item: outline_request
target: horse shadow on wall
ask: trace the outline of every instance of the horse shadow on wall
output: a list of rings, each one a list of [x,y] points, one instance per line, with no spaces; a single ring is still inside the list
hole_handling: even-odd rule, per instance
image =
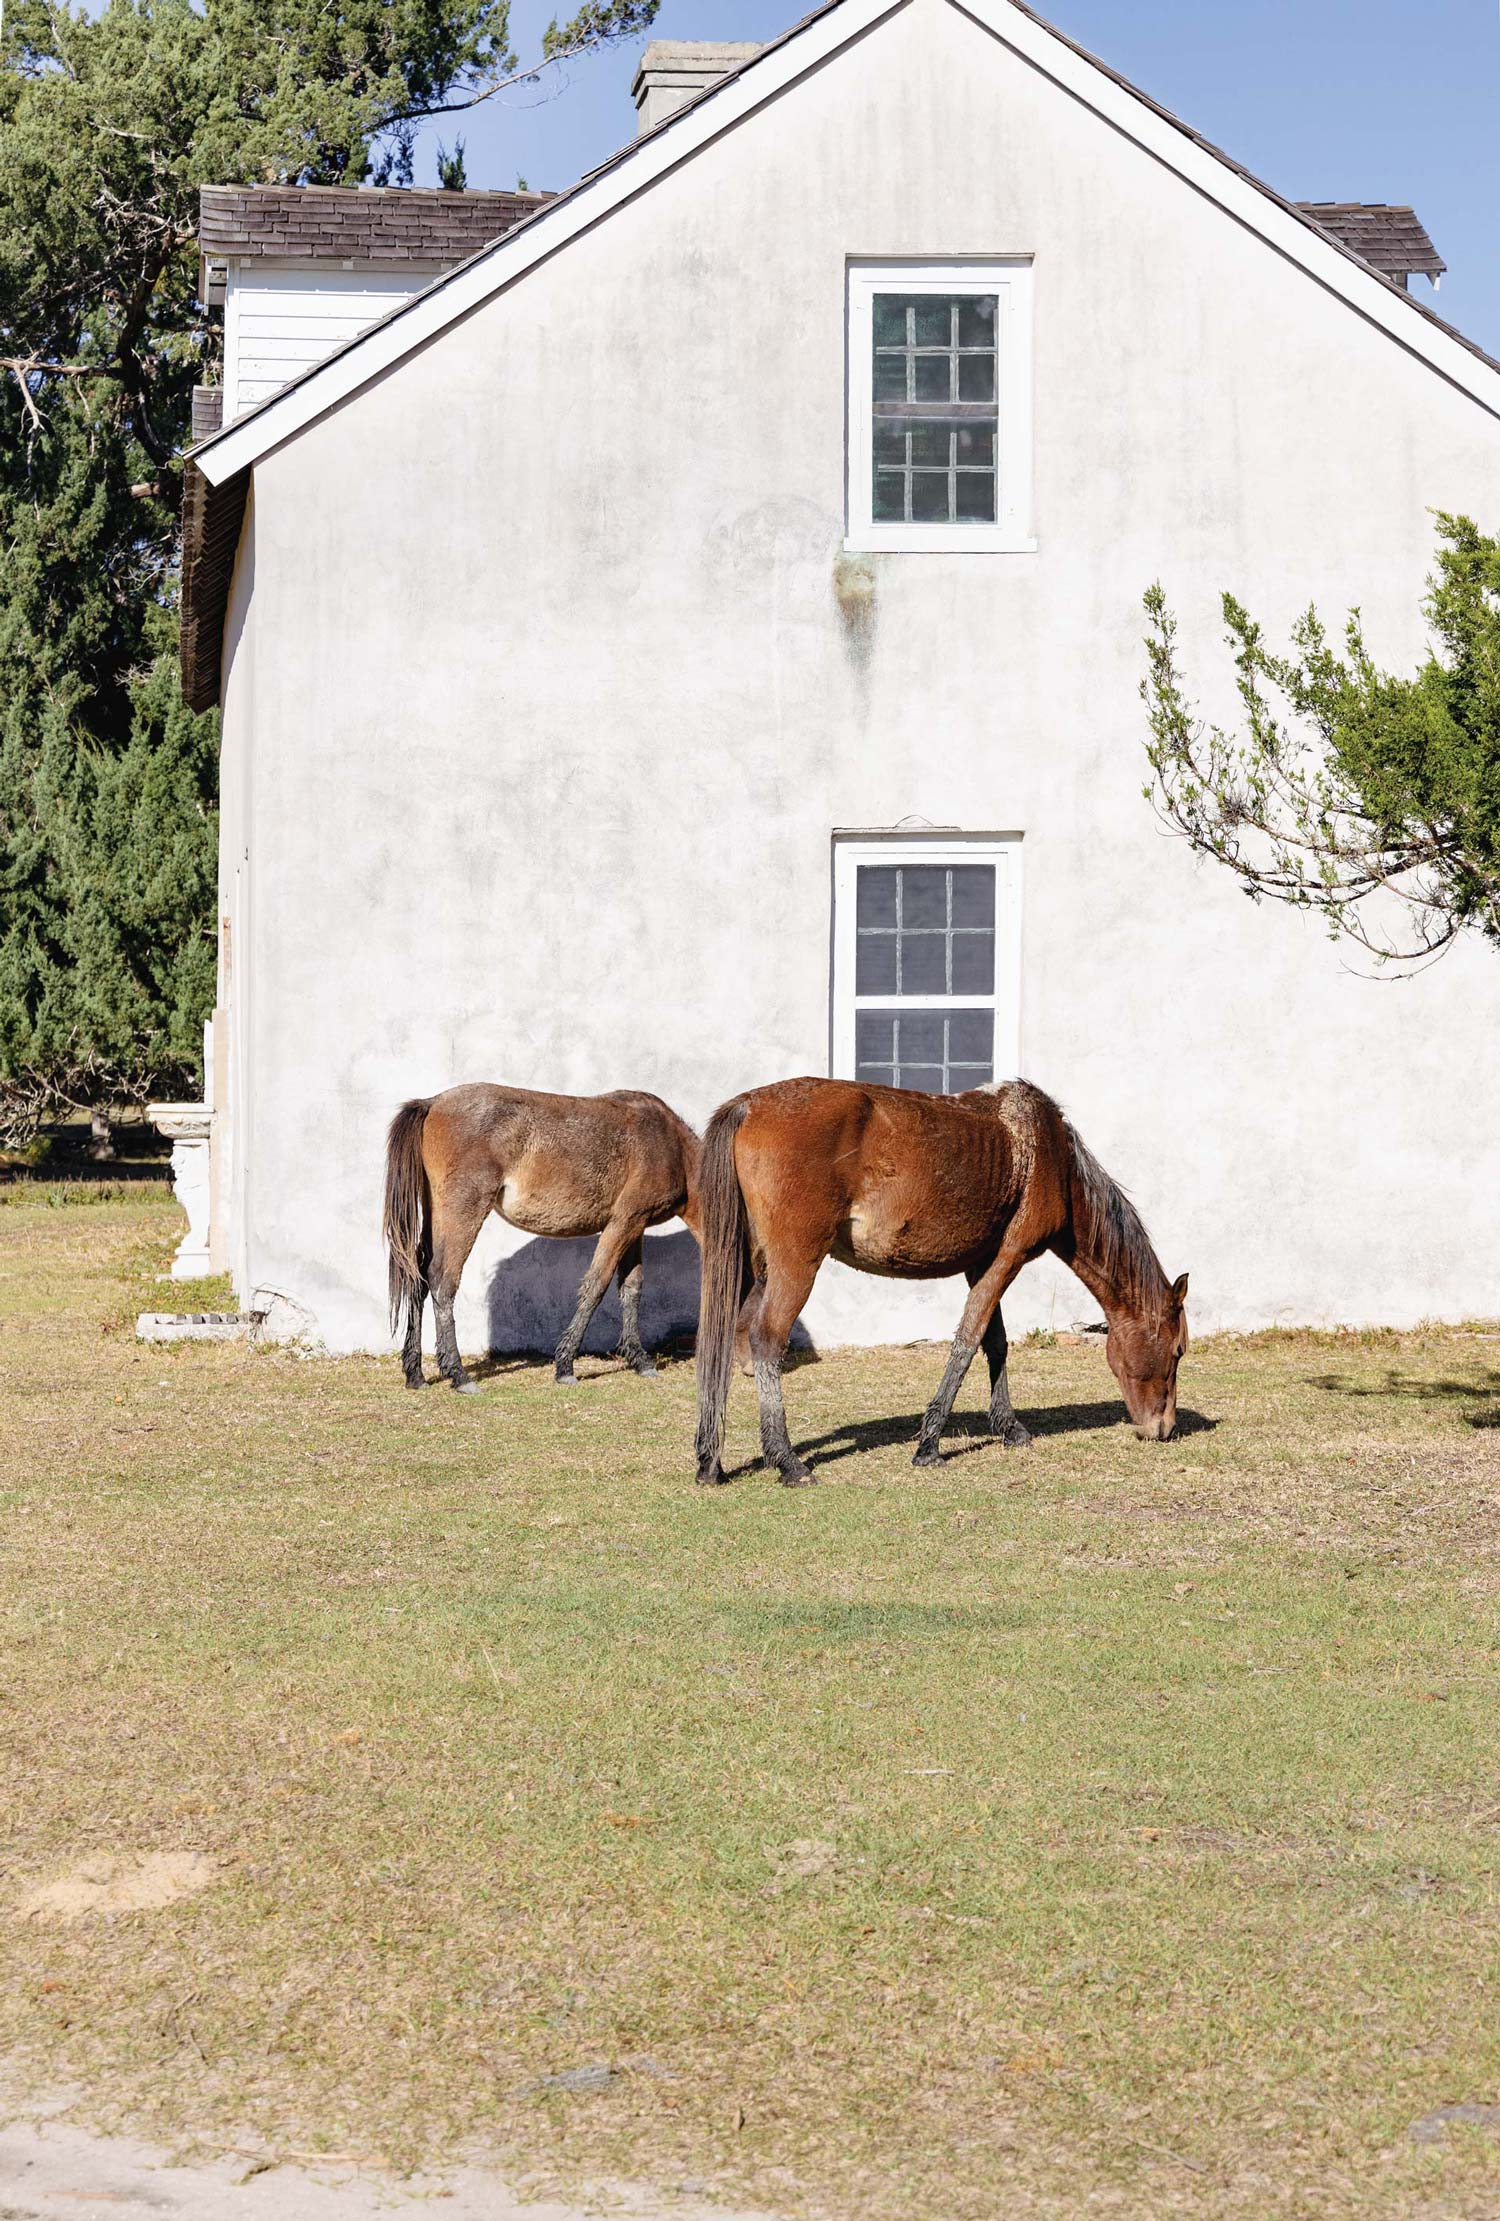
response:
[[[487,1289],[488,1349],[491,1359],[550,1358],[573,1313],[581,1283],[597,1245],[593,1238],[566,1240],[540,1238],[529,1242],[495,1266]],[[696,1240],[682,1227],[646,1236],[640,1320],[642,1339],[649,1350],[664,1354],[690,1354],[697,1333],[701,1258]],[[619,1288],[613,1284],[592,1319],[582,1345],[582,1354],[607,1357],[617,1349],[622,1327]],[[812,1341],[800,1321],[790,1341],[793,1354],[812,1354]]]

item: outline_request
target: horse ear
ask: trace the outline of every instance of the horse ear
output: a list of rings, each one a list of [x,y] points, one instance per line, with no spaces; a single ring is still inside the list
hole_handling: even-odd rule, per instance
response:
[[[1174,1303],[1180,1308],[1184,1302],[1188,1286],[1189,1275],[1185,1272],[1174,1282],[1171,1292]]]

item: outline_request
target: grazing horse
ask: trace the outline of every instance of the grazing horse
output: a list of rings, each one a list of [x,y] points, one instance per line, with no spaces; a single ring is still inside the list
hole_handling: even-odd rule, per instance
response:
[[[472,1083],[403,1106],[390,1125],[383,1230],[388,1248],[392,1332],[406,1315],[402,1363],[408,1388],[422,1388],[421,1332],[425,1298],[432,1295],[440,1373],[461,1393],[477,1392],[458,1355],[453,1306],[463,1267],[490,1210],[526,1233],[557,1238],[600,1236],[554,1361],[558,1383],[575,1384],[574,1363],[588,1323],[617,1272],[624,1316],[619,1354],[641,1375],[656,1371],[638,1333],[645,1230],[681,1214],[696,1231],[695,1185],[701,1144],[682,1119],[654,1095],[628,1091],[581,1099]]]
[[[760,1403],[763,1452],[788,1486],[813,1478],[790,1445],[779,1374],[789,1335],[826,1255],[875,1275],[917,1279],[966,1274],[971,1290],[941,1384],[922,1421],[914,1464],[932,1466],[958,1390],[981,1344],[990,1363],[990,1431],[1009,1446],[1030,1440],[1010,1405],[1000,1297],[1024,1264],[1049,1248],[1069,1265],[1097,1299],[1108,1318],[1107,1353],[1138,1434],[1163,1441],[1175,1430],[1177,1366],[1187,1343],[1185,1275],[1169,1285],[1134,1207],[1085,1147],[1055,1101],[1021,1080],[950,1097],[806,1077],[754,1090],[720,1107],[705,1135],[699,1178],[702,1290],[698,1347],[698,1481],[722,1483],[721,1448],[736,1329],[748,1333]]]

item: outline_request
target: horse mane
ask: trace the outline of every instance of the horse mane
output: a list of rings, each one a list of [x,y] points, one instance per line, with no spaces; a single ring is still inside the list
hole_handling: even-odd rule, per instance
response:
[[[1139,1310],[1160,1304],[1169,1292],[1167,1278],[1139,1214],[1127,1193],[1105,1170],[1082,1139],[1059,1103],[1031,1082],[1012,1079],[981,1091],[995,1096],[1013,1136],[1034,1163],[1050,1131],[1054,1142],[1060,1135],[1070,1156],[1075,1177],[1071,1188],[1075,1245],[1123,1299]]]
[[[1074,1188],[1075,1239],[1077,1246],[1121,1297],[1141,1309],[1160,1304],[1170,1291],[1168,1281],[1138,1211],[1126,1192],[1103,1168],[1059,1106],[1059,1115],[1071,1150],[1076,1178]]]

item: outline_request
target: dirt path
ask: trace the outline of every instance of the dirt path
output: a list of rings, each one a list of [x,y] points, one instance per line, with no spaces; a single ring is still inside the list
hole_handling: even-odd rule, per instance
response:
[[[773,2217],[706,2205],[691,2184],[652,2193],[611,2187],[584,2204],[522,2203],[498,2176],[474,2167],[404,2182],[377,2169],[330,2165],[267,2164],[248,2151],[208,2165],[180,2166],[130,2140],[94,2135],[55,2116],[14,2122],[0,2129],[0,2221],[158,2221],[388,2221],[420,2213],[446,2221],[604,2221],[773,2221]]]

